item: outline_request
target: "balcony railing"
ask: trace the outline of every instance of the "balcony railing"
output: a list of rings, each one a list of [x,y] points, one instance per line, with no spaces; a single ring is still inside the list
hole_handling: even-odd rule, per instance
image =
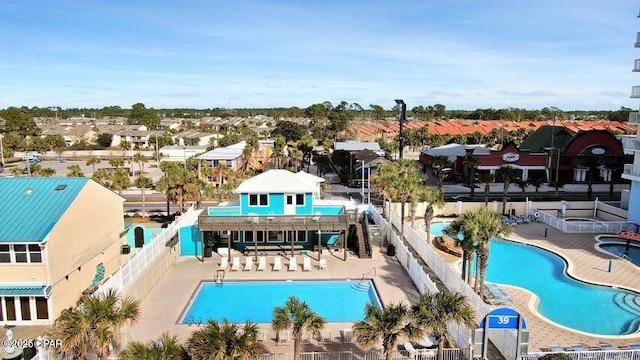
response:
[[[630,98],[640,98],[640,86],[633,86],[632,88],[632,92]]]
[[[640,124],[640,112],[631,112],[629,115],[629,123]]]
[[[349,211],[345,214],[337,215],[257,215],[231,216],[216,216],[200,215],[198,222],[201,231],[243,231],[262,230],[266,231],[273,230],[322,230],[327,231],[348,230],[349,224],[355,224],[357,220],[355,211]]]
[[[635,44],[636,49],[637,48],[640,47],[640,32],[638,32],[637,35],[637,40]]]

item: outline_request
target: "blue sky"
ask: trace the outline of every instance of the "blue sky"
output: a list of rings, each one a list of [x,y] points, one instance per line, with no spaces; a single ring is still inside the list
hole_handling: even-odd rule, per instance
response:
[[[409,108],[443,103],[449,109],[503,108],[510,107],[537,109],[552,105],[564,110],[615,110],[623,106],[638,109],[638,101],[629,98],[632,85],[640,85],[640,73],[632,73],[634,58],[640,58],[640,50],[633,47],[640,27],[639,0],[488,0],[356,1],[256,0],[218,1],[124,0],[96,1],[74,0],[3,0],[0,5],[0,108],[22,106],[100,107],[114,105],[129,108],[138,101],[155,108],[264,107],[304,107],[324,101],[358,103],[365,108],[374,103],[390,109],[396,97],[404,99]]]

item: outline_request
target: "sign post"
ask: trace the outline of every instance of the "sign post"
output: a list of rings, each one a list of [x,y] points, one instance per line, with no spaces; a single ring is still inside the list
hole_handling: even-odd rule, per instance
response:
[[[489,330],[516,330],[517,334],[516,355],[515,360],[520,359],[521,356],[526,355],[528,351],[529,333],[526,329],[526,322],[518,312],[509,308],[497,308],[492,311],[483,318],[474,334],[474,357],[480,357],[487,360],[488,340],[488,334]]]

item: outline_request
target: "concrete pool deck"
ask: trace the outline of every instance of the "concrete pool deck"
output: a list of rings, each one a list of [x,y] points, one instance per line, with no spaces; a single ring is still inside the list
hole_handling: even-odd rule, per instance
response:
[[[273,256],[268,256],[268,265],[266,271],[256,271],[255,265],[251,271],[225,271],[225,281],[238,280],[320,280],[343,279],[360,280],[365,274],[373,280],[383,304],[402,302],[409,304],[415,303],[419,293],[395,257],[389,257],[377,246],[373,246],[373,259],[349,259],[343,262],[341,253],[323,254],[323,258],[327,259],[328,270],[318,270],[317,253],[310,253],[312,270],[308,272],[302,271],[302,257],[298,255],[298,267],[296,271],[288,271],[288,260],[283,258],[282,270],[272,272]],[[141,302],[141,316],[139,321],[129,329],[129,340],[147,341],[156,338],[164,331],[177,336],[183,343],[198,326],[178,324],[181,316],[192,296],[202,280],[213,280],[221,257],[215,253],[212,258],[207,258],[204,263],[193,257],[178,258],[155,286]],[[317,340],[302,345],[302,351],[306,352],[362,351],[358,346],[352,343],[342,343],[341,330],[351,327],[352,323],[328,323],[326,327],[331,331],[332,342],[328,344],[319,344]],[[264,344],[264,352],[273,353],[293,353],[293,341],[288,345],[276,345],[275,339],[276,335],[270,323],[258,325],[268,336]],[[340,306],[340,299],[336,299],[336,306]],[[259,301],[259,299],[247,299],[247,301]]]
[[[599,251],[594,247],[596,243],[595,236],[599,234],[575,233],[565,233],[549,225],[541,223],[518,224],[512,227],[512,232],[507,238],[516,241],[537,246],[554,252],[565,258],[569,264],[569,273],[572,277],[586,282],[618,287],[640,292],[640,268],[628,262]],[[601,342],[621,346],[631,343],[637,343],[640,339],[640,333],[623,336],[600,336],[577,332],[552,323],[542,318],[534,311],[536,298],[532,293],[520,288],[504,285],[500,285],[516,303],[513,307],[524,316],[531,331],[530,351],[546,350],[547,345],[558,344],[562,346],[567,346],[578,343],[594,346]],[[452,255],[440,252],[447,261],[451,263],[460,259]],[[613,260],[613,272],[608,272],[609,260]],[[433,221],[451,221],[451,219],[440,218]],[[580,301],[576,298],[576,306],[580,306]],[[547,237],[543,236],[547,228]]]

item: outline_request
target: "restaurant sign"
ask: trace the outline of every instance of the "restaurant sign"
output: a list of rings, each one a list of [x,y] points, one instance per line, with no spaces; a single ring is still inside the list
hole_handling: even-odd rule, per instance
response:
[[[515,162],[519,160],[520,159],[520,155],[518,153],[510,152],[502,155],[502,160],[506,162]]]

